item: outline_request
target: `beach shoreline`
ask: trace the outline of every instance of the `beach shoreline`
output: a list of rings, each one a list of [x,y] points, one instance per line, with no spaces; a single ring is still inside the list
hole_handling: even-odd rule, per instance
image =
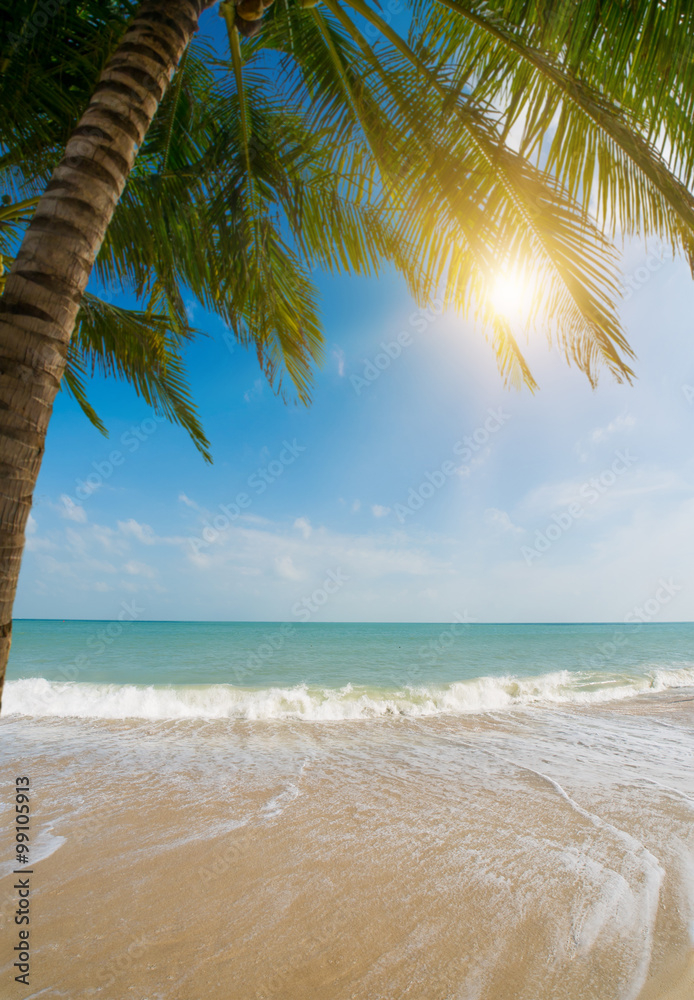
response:
[[[691,976],[693,809],[694,691],[683,690],[594,707],[528,709],[453,718],[308,722],[304,721],[0,719],[3,785],[20,765],[33,776],[35,833],[47,853],[34,867],[32,988],[26,996],[125,997],[170,1000],[282,997],[300,1000],[386,1000],[392,996],[492,1000],[606,1000],[681,1000]],[[1,954],[0,976],[8,978],[8,955]]]

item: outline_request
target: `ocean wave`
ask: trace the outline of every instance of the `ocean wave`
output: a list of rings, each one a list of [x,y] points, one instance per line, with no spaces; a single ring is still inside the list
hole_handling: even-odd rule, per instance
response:
[[[303,719],[332,721],[393,716],[425,717],[502,711],[524,706],[596,704],[694,685],[694,666],[674,669],[658,668],[640,676],[624,677],[563,671],[526,678],[510,676],[480,678],[446,684],[395,689],[347,685],[338,689],[301,685],[251,689],[222,684],[173,686],[99,684],[50,681],[41,677],[9,681],[6,686],[3,715],[121,719]]]

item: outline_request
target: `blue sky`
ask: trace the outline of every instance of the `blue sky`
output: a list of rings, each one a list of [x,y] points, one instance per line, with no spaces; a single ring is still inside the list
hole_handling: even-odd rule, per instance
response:
[[[325,277],[321,282],[327,358],[316,378],[312,407],[287,407],[265,386],[253,356],[238,348],[230,351],[214,321],[207,327],[217,335],[194,345],[189,356],[192,383],[216,462],[206,466],[182,430],[151,418],[151,412],[123,384],[96,382],[91,397],[111,432],[108,441],[95,431],[64,393],[57,400],[37,490],[15,612],[16,617],[115,619],[126,605],[142,619],[220,620],[451,621],[458,615],[481,621],[624,621],[629,615],[661,621],[694,619],[694,346],[691,335],[694,286],[684,263],[663,261],[636,243],[626,249],[624,265],[634,284],[623,307],[625,325],[638,356],[636,386],[616,386],[606,375],[596,391],[537,335],[528,348],[540,393],[504,389],[490,349],[474,326],[453,315],[421,317],[396,276],[375,280]],[[399,355],[391,360],[382,351],[402,334]]]

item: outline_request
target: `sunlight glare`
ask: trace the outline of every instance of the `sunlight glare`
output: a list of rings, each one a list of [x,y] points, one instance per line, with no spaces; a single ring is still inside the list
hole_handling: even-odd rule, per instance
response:
[[[530,294],[529,283],[522,273],[515,271],[502,271],[496,278],[491,298],[493,307],[498,314],[509,320],[519,318],[519,314],[524,314],[528,309]]]

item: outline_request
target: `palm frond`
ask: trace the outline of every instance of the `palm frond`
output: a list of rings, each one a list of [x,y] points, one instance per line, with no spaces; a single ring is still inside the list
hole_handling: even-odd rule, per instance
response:
[[[691,56],[685,57],[686,22],[693,20],[680,4],[588,4],[579,18],[569,3],[539,4],[533,10],[523,3],[481,3],[476,0],[437,0],[426,12],[418,5],[419,29],[439,62],[448,67],[460,86],[466,86],[468,100],[496,113],[506,132],[520,128],[519,150],[535,157],[589,210],[596,211],[611,234],[654,235],[694,260],[694,201],[690,189],[693,174],[692,141],[694,137]]]
[[[194,337],[196,330],[182,330],[166,315],[126,309],[106,302],[91,294],[86,294],[83,300],[75,333],[71,342],[66,361],[66,378],[69,391],[73,394],[88,417],[100,430],[105,431],[104,425],[88,402],[84,383],[87,375],[97,373],[126,380],[153,409],[186,429],[205,460],[211,461],[209,447],[191,398],[181,354],[181,342]]]

